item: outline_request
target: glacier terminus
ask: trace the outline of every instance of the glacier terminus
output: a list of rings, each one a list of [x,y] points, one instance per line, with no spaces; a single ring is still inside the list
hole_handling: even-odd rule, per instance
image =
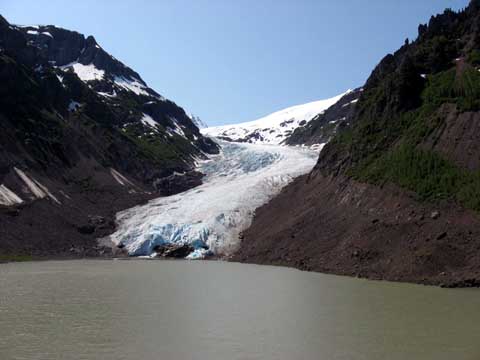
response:
[[[109,237],[112,242],[125,248],[131,256],[156,257],[155,247],[171,245],[189,245],[192,250],[186,259],[199,259],[209,255],[228,256],[239,246],[239,234],[250,225],[255,209],[266,203],[294,178],[310,171],[316,162],[319,153],[307,148],[260,144],[245,144],[221,142],[222,152],[198,163],[198,170],[205,174],[203,184],[193,189],[176,195],[154,199],[146,204],[129,209],[117,214],[117,231]]]

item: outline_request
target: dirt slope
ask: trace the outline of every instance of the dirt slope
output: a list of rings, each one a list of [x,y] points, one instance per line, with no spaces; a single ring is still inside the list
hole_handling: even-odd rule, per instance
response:
[[[252,226],[244,233],[240,249],[234,257],[234,261],[290,266],[306,270],[363,277],[449,286],[463,286],[480,283],[480,219],[476,214],[451,203],[433,204],[418,203],[412,195],[391,185],[382,188],[338,178],[326,178],[318,173],[298,178],[276,198],[257,210]]]

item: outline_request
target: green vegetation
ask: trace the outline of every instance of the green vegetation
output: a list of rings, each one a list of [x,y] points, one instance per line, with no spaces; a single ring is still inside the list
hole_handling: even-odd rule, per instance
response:
[[[159,166],[169,169],[177,168],[182,159],[186,158],[190,153],[194,153],[192,146],[187,140],[177,134],[173,134],[169,139],[166,129],[159,125],[159,131],[166,135],[160,136],[156,133],[151,135],[145,134],[142,129],[136,127],[138,126],[133,124],[124,128],[123,134],[138,146],[138,150],[142,156],[153,161]]]
[[[366,167],[357,170],[356,177],[360,180],[381,185],[386,182],[391,182],[416,193],[420,200],[434,201],[444,199],[454,199],[465,206],[480,211],[480,172],[473,172],[459,168],[452,163],[436,153],[416,148],[410,145],[401,145],[380,157]]]
[[[456,69],[451,69],[432,76],[429,80],[429,86],[425,89],[423,97],[426,104],[432,105],[438,107],[445,103],[456,103],[460,111],[476,111],[480,110],[480,72],[468,64],[465,64],[465,69],[461,70],[459,76]]]
[[[32,256],[28,255],[12,255],[0,254],[0,263],[5,262],[21,262],[32,261],[34,260]]]
[[[470,52],[467,58],[467,61],[471,64],[475,66],[479,66],[480,64],[480,50],[475,49]]]
[[[448,37],[444,35],[438,35],[431,38],[424,39],[421,43],[417,43],[413,52],[413,55],[417,64],[426,70],[425,73],[435,74],[441,71],[446,70],[451,67],[451,63],[458,53],[458,43],[456,35]]]
[[[469,64],[463,64],[461,68],[452,68],[429,77],[420,98],[422,104],[413,110],[402,112],[387,111],[380,114],[375,108],[389,99],[384,85],[375,88],[366,93],[361,105],[362,118],[353,129],[342,134],[335,139],[335,146],[348,149],[354,161],[346,173],[359,180],[381,185],[387,182],[391,182],[416,193],[419,199],[425,201],[434,201],[442,199],[452,199],[469,208],[480,211],[480,171],[474,172],[459,167],[439,154],[420,146],[444,121],[446,112],[441,105],[450,104],[459,112],[480,111],[480,73]]]

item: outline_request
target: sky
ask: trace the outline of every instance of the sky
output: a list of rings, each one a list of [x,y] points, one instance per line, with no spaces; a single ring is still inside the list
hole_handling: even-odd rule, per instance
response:
[[[94,36],[104,49],[139,73],[149,86],[201,118],[210,126],[250,121],[290,106],[332,97],[345,91],[363,85],[376,64],[388,53],[397,50],[407,37],[415,40],[419,23],[427,23],[431,15],[441,12],[447,7],[455,10],[464,8],[469,0],[227,0],[47,0],[0,0],[0,14],[13,24],[52,24]]]

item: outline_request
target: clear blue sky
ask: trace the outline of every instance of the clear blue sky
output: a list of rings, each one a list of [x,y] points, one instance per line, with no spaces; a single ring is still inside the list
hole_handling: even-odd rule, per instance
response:
[[[468,5],[468,0],[211,0],[47,0],[0,0],[0,13],[14,24],[52,24],[95,36],[103,48],[138,72],[151,87],[200,117],[210,125],[248,121],[289,106],[330,97],[363,84],[373,68],[386,53],[396,50],[408,38],[416,38],[418,24],[427,22],[431,15],[440,12],[445,8],[459,9]]]

